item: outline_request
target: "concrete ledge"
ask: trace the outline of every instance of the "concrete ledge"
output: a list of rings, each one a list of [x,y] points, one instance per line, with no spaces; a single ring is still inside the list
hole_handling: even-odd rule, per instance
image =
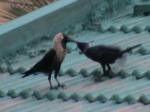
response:
[[[67,27],[70,25],[73,25],[84,20],[89,11],[90,11],[91,5],[89,0],[59,0],[49,5],[35,11],[10,22],[4,25],[0,26],[0,56],[1,56],[9,52],[12,52],[18,48],[35,39],[39,38],[44,35],[49,35],[53,36],[56,33],[62,31]],[[96,1],[98,0],[92,0],[92,2],[96,4],[96,3],[101,1],[102,0]]]

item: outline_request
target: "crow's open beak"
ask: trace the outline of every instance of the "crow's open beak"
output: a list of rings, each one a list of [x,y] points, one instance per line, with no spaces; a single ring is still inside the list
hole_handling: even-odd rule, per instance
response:
[[[64,36],[64,37],[67,43],[68,42],[72,42],[77,43],[77,41],[67,36]]]
[[[71,38],[68,38],[68,42],[72,42],[77,43],[77,41]]]
[[[75,40],[64,34],[63,34],[65,42],[67,43],[68,42],[72,42],[77,43],[79,42]]]

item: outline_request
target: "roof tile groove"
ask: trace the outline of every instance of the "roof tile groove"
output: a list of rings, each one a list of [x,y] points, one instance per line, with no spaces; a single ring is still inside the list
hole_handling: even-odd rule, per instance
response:
[[[77,40],[89,42],[94,41],[91,46],[99,44],[120,46],[121,49],[125,49],[129,46],[135,45],[141,43],[142,47],[136,50],[131,54],[129,54],[125,64],[117,62],[111,66],[115,76],[111,78],[103,76],[104,79],[95,81],[94,79],[98,77],[102,77],[100,65],[90,60],[84,56],[78,54],[78,50],[73,44],[69,46],[71,50],[64,61],[59,79],[61,83],[65,83],[68,87],[64,89],[58,88],[60,89],[49,90],[49,85],[47,79],[47,77],[40,73],[39,75],[35,76],[33,75],[24,79],[21,78],[21,74],[18,72],[11,75],[9,73],[21,66],[24,68],[29,68],[40,59],[43,54],[36,54],[31,50],[47,49],[51,46],[48,40],[44,41],[40,40],[40,45],[34,46],[28,48],[29,53],[23,54],[19,52],[18,61],[12,64],[11,68],[7,65],[3,68],[8,70],[0,74],[0,111],[5,112],[16,112],[20,111],[25,112],[45,112],[49,111],[56,112],[68,112],[72,111],[79,112],[122,112],[149,112],[150,106],[150,72],[149,68],[150,58],[150,37],[150,32],[149,28],[150,16],[145,17],[124,17],[117,20],[111,21],[111,24],[106,22],[102,23],[103,29],[106,31],[102,32],[98,31],[94,30],[95,31],[87,30],[79,32],[72,35]],[[34,53],[34,56],[28,60],[30,53]],[[44,47],[41,45],[46,45],[49,47]],[[54,82],[54,87],[57,84]],[[55,81],[54,79],[51,81]]]

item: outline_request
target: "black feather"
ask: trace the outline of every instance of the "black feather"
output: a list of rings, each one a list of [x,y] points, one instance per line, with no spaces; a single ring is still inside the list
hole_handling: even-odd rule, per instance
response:
[[[56,55],[56,51],[53,49],[52,49],[47,53],[46,54],[39,62],[35,64],[32,68],[22,74],[26,74],[23,76],[23,78],[28,76],[37,72],[41,72],[48,73],[49,72],[51,68],[53,68]]]
[[[104,75],[106,72],[106,66],[108,69],[108,73],[111,69],[110,64],[116,63],[115,62],[115,61],[123,56],[123,54],[131,51],[136,48],[141,46],[141,44],[136,45],[131,47],[126,48],[128,49],[122,50],[120,48],[116,47],[101,45],[100,45],[89,47],[89,44],[84,42],[76,42],[78,47],[85,56],[86,54],[86,56],[94,61],[95,61],[101,64],[101,65],[103,69]]]

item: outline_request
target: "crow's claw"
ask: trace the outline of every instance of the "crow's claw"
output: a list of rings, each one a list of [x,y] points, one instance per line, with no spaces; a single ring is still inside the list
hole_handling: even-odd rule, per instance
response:
[[[57,87],[57,88],[60,87],[64,89],[66,88],[66,85],[62,84],[59,84]]]

